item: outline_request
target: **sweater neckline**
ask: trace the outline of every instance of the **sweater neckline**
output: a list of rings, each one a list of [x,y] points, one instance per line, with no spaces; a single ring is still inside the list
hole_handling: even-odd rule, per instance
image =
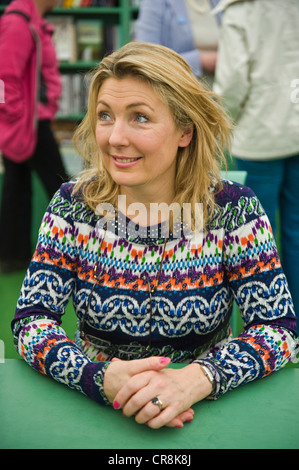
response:
[[[167,221],[160,222],[156,224],[148,226],[143,226],[128,217],[125,213],[119,212],[117,217],[113,217],[108,223],[107,230],[117,236],[131,243],[146,245],[160,245],[164,243],[166,238],[170,241],[187,239],[188,231],[187,233],[186,225],[182,222],[175,223],[172,231]]]

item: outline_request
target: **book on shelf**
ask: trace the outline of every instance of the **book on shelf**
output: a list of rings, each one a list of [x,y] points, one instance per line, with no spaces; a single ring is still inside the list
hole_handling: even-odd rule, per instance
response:
[[[99,61],[103,54],[103,22],[99,19],[79,19],[76,23],[77,51],[77,59],[87,62],[94,61]]]
[[[54,31],[53,38],[55,46],[58,61],[67,61],[72,62],[77,60],[77,49],[76,32],[74,18],[71,16],[54,16],[54,15],[47,18],[48,22],[54,26]]]
[[[117,0],[60,0],[58,6],[67,8],[74,7],[72,8],[77,7],[77,8],[93,6],[102,7],[112,7],[119,6],[119,1]]]
[[[59,16],[53,15],[48,17],[48,22],[54,26],[54,32],[53,36],[57,57],[59,61],[73,62],[78,61],[88,62],[100,60],[104,53],[104,29],[102,19],[79,19],[75,21],[72,16],[64,15]]]
[[[86,75],[79,73],[70,73],[61,75],[62,85],[62,93],[60,99],[59,105],[59,109],[57,114],[57,118],[67,118],[70,116],[76,116],[79,120],[86,111],[88,98],[89,84],[90,77],[87,73]]]
[[[59,0],[56,6],[56,7],[71,8],[78,8],[91,6],[106,7],[104,6],[111,7],[119,6],[119,0]],[[0,5],[7,6],[13,0],[0,0]],[[136,3],[136,0],[132,0],[135,1]]]

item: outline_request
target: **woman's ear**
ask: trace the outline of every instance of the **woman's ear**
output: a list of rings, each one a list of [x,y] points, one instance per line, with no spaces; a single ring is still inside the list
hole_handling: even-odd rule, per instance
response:
[[[187,147],[190,143],[193,136],[193,127],[190,128],[185,130],[184,130],[181,137],[179,144],[179,147]]]

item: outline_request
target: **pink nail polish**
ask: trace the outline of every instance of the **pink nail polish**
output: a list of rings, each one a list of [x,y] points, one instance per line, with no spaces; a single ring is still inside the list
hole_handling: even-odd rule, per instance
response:
[[[118,402],[116,401],[113,402],[113,407],[114,409],[118,409],[120,406]]]
[[[183,425],[177,425],[179,426],[174,426],[177,428],[183,428]]]
[[[193,421],[193,418],[192,418],[185,420],[185,422],[189,422]]]
[[[164,357],[160,359],[160,363],[163,364],[169,361],[169,358],[168,357]]]

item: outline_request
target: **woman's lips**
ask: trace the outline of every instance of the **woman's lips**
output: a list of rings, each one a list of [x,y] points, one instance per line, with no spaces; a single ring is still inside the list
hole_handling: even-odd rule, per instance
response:
[[[112,159],[113,159],[115,165],[120,168],[127,168],[132,166],[136,164],[141,157],[134,157],[132,158],[124,156],[118,156],[112,155]]]

